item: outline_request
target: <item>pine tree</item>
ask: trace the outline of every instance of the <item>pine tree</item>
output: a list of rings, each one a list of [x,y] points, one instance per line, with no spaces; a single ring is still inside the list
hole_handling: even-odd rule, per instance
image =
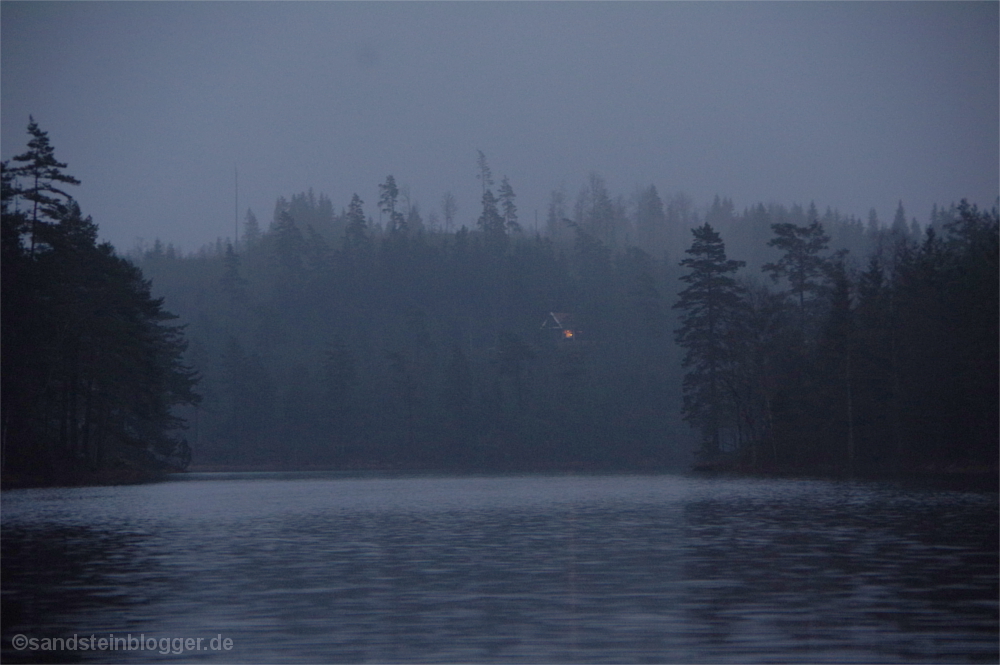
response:
[[[231,243],[227,243],[224,261],[224,271],[220,281],[220,285],[223,291],[229,298],[233,305],[243,300],[246,296],[246,280],[241,277],[240,272],[240,256],[235,251]]]
[[[363,209],[363,202],[355,192],[352,197],[346,215],[345,240],[345,246],[353,251],[359,251],[368,246],[369,241],[367,221]]]
[[[899,200],[892,224],[890,228],[890,232],[903,238],[907,237],[909,235],[909,231],[904,207],[903,206],[902,200]]]
[[[419,204],[413,201],[412,205],[408,205],[408,211],[405,218],[406,231],[418,234],[424,230],[424,223],[419,208]]]
[[[546,225],[546,233],[549,239],[555,242],[560,242],[566,239],[569,234],[565,220],[567,216],[566,201],[566,196],[564,191],[560,190],[553,190],[550,195],[550,200],[548,205]]]
[[[789,294],[798,301],[800,336],[803,342],[806,336],[807,306],[807,299],[814,300],[821,294],[828,260],[819,253],[826,250],[829,240],[821,223],[815,218],[814,207],[811,216],[812,220],[808,226],[801,226],[788,222],[776,223],[771,226],[776,236],[767,243],[785,253],[777,263],[768,263],[761,267],[763,271],[769,273],[774,283],[783,277],[789,282]]]
[[[42,474],[54,482],[123,463],[148,471],[168,461],[181,462],[190,456],[186,442],[173,434],[184,425],[173,413],[174,406],[198,404],[199,398],[193,391],[198,376],[182,362],[186,345],[182,327],[169,324],[175,317],[162,309],[163,301],[150,296],[150,284],[134,264],[116,255],[110,244],[97,245],[97,226],[90,217],[84,217],[77,203],[50,182],[77,183],[76,179],[62,174],[44,134],[33,121],[31,150],[20,157],[28,163],[20,173],[31,180],[31,186],[22,190],[4,168],[2,317],[4,348],[1,380],[3,470],[16,473]],[[19,196],[33,202],[31,216],[11,208],[12,199]],[[25,249],[22,233],[29,228],[33,243]]]
[[[506,247],[507,237],[504,219],[499,212],[496,198],[491,190],[487,189],[483,195],[482,203],[483,207],[482,213],[477,223],[485,235],[487,245],[495,250],[501,250]]]
[[[703,433],[702,455],[709,460],[721,453],[721,436],[727,404],[722,375],[731,350],[728,340],[728,321],[739,306],[742,289],[732,275],[746,263],[727,259],[724,244],[718,233],[707,223],[692,230],[694,239],[691,247],[686,251],[690,256],[679,263],[691,271],[680,279],[689,286],[679,293],[679,299],[674,307],[683,311],[681,319],[682,327],[675,332],[677,343],[687,350],[682,365],[689,370],[684,378],[684,418]]]
[[[315,278],[320,278],[331,270],[333,266],[333,252],[325,237],[310,224],[306,226],[305,249],[306,266]]]
[[[245,217],[243,236],[243,244],[246,249],[253,249],[259,242],[261,238],[261,230],[257,219],[252,210],[248,208]]]
[[[293,217],[288,212],[282,211],[272,228],[270,233],[273,246],[273,260],[276,266],[283,274],[285,278],[296,278],[302,269],[305,241],[301,232]]]
[[[30,115],[28,132],[32,137],[28,144],[28,151],[13,157],[13,161],[23,164],[9,170],[14,182],[26,180],[28,184],[15,185],[12,193],[31,203],[31,212],[28,216],[30,237],[30,253],[34,253],[36,238],[39,231],[39,225],[46,217],[52,224],[67,212],[67,206],[72,197],[56,185],[57,183],[79,185],[79,180],[62,172],[68,165],[55,159],[54,150],[50,143],[47,132],[42,131]]]
[[[853,304],[853,284],[844,261],[841,257],[831,263],[831,279],[830,306],[822,336],[821,367],[825,380],[820,382],[820,392],[828,392],[821,401],[829,413],[828,420],[829,426],[825,428],[827,436],[834,437],[832,460],[834,464],[844,459],[848,471],[853,473],[856,467],[857,447],[855,416],[854,375],[856,371],[855,350],[855,314]],[[837,437],[842,437],[844,456],[836,454]]]
[[[398,233],[403,235],[407,234],[406,222],[402,213],[396,210],[397,203],[400,191],[393,176],[389,175],[386,179],[385,183],[379,185],[379,207],[380,211],[388,215],[387,229],[393,234]]]
[[[637,238],[639,246],[650,254],[656,255],[665,248],[666,230],[666,216],[663,203],[654,185],[651,185],[638,193],[636,205],[636,224]]]
[[[521,228],[518,222],[517,209],[514,201],[516,197],[512,187],[509,182],[508,178],[504,175],[499,191],[499,203],[507,233],[513,233],[520,232]]]
[[[604,179],[596,173],[591,173],[588,178],[588,183],[579,193],[575,209],[575,220],[582,229],[610,247],[615,247],[617,239],[617,222],[613,204]]]
[[[484,196],[493,185],[492,173],[488,165],[486,157],[482,150],[477,150],[478,155],[477,160],[477,168],[479,172],[476,177],[481,181]]]

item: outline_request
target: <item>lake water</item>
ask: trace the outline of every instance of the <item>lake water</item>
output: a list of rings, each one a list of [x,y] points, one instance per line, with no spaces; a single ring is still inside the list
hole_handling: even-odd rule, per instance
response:
[[[331,474],[191,474],[144,486],[15,490],[2,493],[3,661],[213,662],[998,662],[998,494],[918,490],[875,483],[640,476],[354,477]],[[104,651],[41,651],[46,637],[112,639]],[[11,647],[16,635],[35,639],[36,651]]]

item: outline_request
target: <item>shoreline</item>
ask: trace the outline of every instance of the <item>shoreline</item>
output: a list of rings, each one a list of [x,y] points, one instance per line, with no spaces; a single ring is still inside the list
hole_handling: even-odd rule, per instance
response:
[[[927,468],[906,470],[895,473],[889,472],[860,471],[850,472],[846,469],[836,468],[759,467],[755,470],[745,465],[718,462],[694,464],[691,469],[691,474],[709,477],[717,476],[721,477],[770,478],[830,480],[851,480],[877,482],[897,482],[936,489],[952,489],[976,491],[1000,491],[1000,468],[986,466],[961,466],[955,465],[942,468]]]
[[[170,473],[166,471],[133,468],[108,469],[95,472],[78,472],[62,474],[54,477],[47,477],[36,474],[17,474],[7,473],[0,476],[0,490],[70,487],[95,487],[146,484],[164,480]]]
[[[53,478],[30,475],[5,474],[0,479],[0,490],[67,487],[94,487],[145,484],[165,481],[174,476],[201,473],[338,473],[346,475],[361,474],[448,474],[452,475],[537,473],[562,474],[653,474],[677,473],[697,477],[713,477],[884,482],[894,482],[931,489],[1000,492],[1000,470],[988,467],[949,467],[942,469],[919,469],[896,474],[856,472],[852,474],[840,469],[762,468],[754,470],[740,465],[724,463],[700,463],[685,469],[651,468],[610,469],[584,468],[487,469],[477,468],[457,468],[439,469],[377,465],[345,467],[330,465],[209,464],[192,465],[185,471],[175,471],[123,468],[94,472],[72,473]]]

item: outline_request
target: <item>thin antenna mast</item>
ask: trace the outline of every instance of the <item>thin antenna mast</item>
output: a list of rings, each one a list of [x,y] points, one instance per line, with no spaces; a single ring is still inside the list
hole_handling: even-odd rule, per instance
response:
[[[238,251],[238,227],[239,223],[238,188],[238,169],[234,163],[235,185],[234,210],[234,252]]]

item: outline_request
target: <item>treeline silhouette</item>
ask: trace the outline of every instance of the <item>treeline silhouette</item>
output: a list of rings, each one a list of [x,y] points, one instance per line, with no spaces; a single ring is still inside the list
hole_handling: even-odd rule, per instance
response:
[[[157,477],[158,472],[186,467],[191,451],[180,433],[183,423],[172,410],[180,404],[196,404],[195,372],[182,363],[185,344],[181,329],[169,323],[173,318],[150,293],[149,283],[134,264],[116,255],[110,244],[97,244],[97,227],[63,188],[80,182],[62,171],[67,165],[56,160],[46,132],[30,121],[28,150],[2,165],[2,232],[0,254],[3,352],[0,394],[0,453],[5,485],[95,482],[133,482]]]
[[[964,201],[955,209],[935,212],[935,222],[918,243],[902,225],[876,235],[875,247],[862,267],[852,267],[846,251],[828,252],[829,237],[813,212],[806,226],[784,221],[773,224],[770,246],[781,254],[760,268],[769,280],[737,275],[743,263],[728,258],[722,237],[707,223],[695,229],[683,280],[687,285],[675,306],[684,313],[677,340],[686,349],[684,417],[702,433],[701,453],[706,466],[887,475],[982,473],[996,475],[998,443],[998,209],[986,213]]]
[[[381,185],[373,216],[356,194],[339,213],[329,198],[311,191],[279,199],[265,229],[248,209],[239,242],[221,240],[189,255],[158,242],[132,251],[129,262],[96,242],[96,228],[66,195],[39,189],[32,172],[4,165],[4,469],[98,468],[137,450],[160,465],[184,465],[190,441],[195,464],[252,468],[523,470],[650,470],[690,468],[885,475],[997,468],[997,214],[965,203],[932,211],[925,229],[899,205],[891,225],[796,205],[762,204],[737,212],[730,200],[719,197],[702,213],[682,193],[662,200],[654,185],[613,197],[601,176],[591,175],[571,205],[565,190],[553,191],[543,229],[525,230],[509,178],[497,185],[481,151],[476,164],[483,195],[476,220],[462,225],[451,193],[427,217],[391,175]],[[164,299],[186,328],[168,325]],[[150,297],[148,277],[162,301]]]
[[[686,466],[693,448],[703,466],[756,470],[890,474],[996,466],[996,210],[986,213],[966,204],[933,210],[926,230],[900,206],[888,227],[872,212],[866,222],[811,206],[758,205],[737,213],[729,200],[720,197],[701,215],[682,194],[663,201],[652,185],[628,198],[611,196],[601,176],[591,175],[571,207],[564,191],[552,192],[544,235],[523,231],[513,188],[505,177],[494,196],[492,174],[482,152],[477,163],[483,198],[478,221],[455,232],[454,201],[448,194],[426,224],[417,205],[403,199],[393,176],[381,184],[376,222],[357,196],[338,214],[328,198],[308,192],[277,200],[272,223],[263,231],[249,210],[238,249],[220,241],[188,257],[158,243],[136,256],[190,325],[190,360],[202,373],[203,402],[197,414],[198,459],[207,462],[393,468],[534,469],[650,469]],[[746,259],[720,275],[731,280],[714,296],[691,287],[713,259],[705,243],[726,254],[720,231]],[[714,306],[711,322],[697,310]]]
[[[398,199],[398,189],[390,176],[381,187],[383,227],[367,217],[357,196],[340,215],[333,215],[324,198],[305,195],[279,200],[271,227],[261,233],[251,212],[238,252],[228,243],[186,257],[156,244],[141,255],[141,266],[189,325],[189,359],[201,372],[202,405],[189,413],[197,462],[292,466],[325,465],[348,468],[521,469],[610,469],[679,467],[687,463],[690,431],[680,420],[679,352],[671,340],[670,292],[677,270],[633,247],[616,253],[582,228],[574,229],[574,242],[566,246],[521,231],[509,183],[496,197],[486,179],[483,210],[475,230],[433,231]]]

